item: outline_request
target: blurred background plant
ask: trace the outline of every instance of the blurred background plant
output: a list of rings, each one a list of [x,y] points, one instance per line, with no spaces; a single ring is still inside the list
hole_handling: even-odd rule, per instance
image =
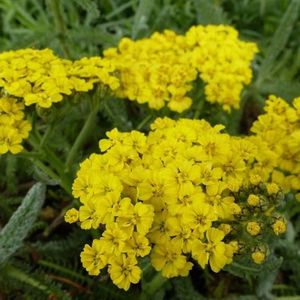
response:
[[[85,56],[98,55],[106,48],[117,45],[120,39],[125,36],[135,39],[149,36],[152,32],[170,28],[181,34],[194,24],[231,24],[238,30],[242,39],[256,42],[261,50],[253,64],[254,76],[252,84],[243,92],[240,110],[229,114],[206,102],[199,113],[196,108],[182,115],[188,117],[204,117],[212,123],[224,123],[231,134],[247,134],[252,123],[260,113],[267,95],[274,94],[289,101],[300,94],[300,0],[172,0],[44,0],[0,0],[0,51],[30,47],[37,48],[51,48],[60,56],[73,59]],[[104,279],[92,279],[84,273],[79,261],[79,252],[87,241],[91,239],[90,235],[61,222],[63,213],[73,199],[65,192],[39,168],[22,156],[0,156],[0,166],[3,174],[0,178],[0,229],[4,227],[0,235],[0,242],[13,246],[8,254],[6,247],[0,247],[0,299],[132,299],[140,297],[135,290],[126,294],[115,288]],[[300,236],[300,205],[288,196],[286,215],[290,221],[285,239],[275,245],[276,253],[283,258],[275,261],[263,273],[260,268],[250,270],[238,265],[228,269],[231,274],[223,272],[214,277],[209,271],[193,270],[191,278],[171,280],[158,290],[155,297],[159,299],[193,299],[218,298],[239,299],[272,299],[276,296],[281,299],[300,299]],[[176,118],[183,116],[167,111],[153,111],[147,107],[121,101],[109,101],[103,100],[94,127],[88,137],[81,145],[69,176],[74,177],[79,162],[90,153],[95,152],[98,140],[104,136],[106,130],[116,127],[123,131],[133,129],[146,130],[154,117],[166,115]],[[47,145],[64,159],[67,155],[90,110],[89,103],[82,101],[79,106],[67,105],[60,122],[47,133]],[[37,201],[22,201],[24,193],[34,185],[32,178],[48,184],[45,198],[42,185],[33,187],[33,191],[27,198]],[[36,212],[24,219],[24,224],[16,221],[20,209]],[[44,120],[53,125],[52,119],[58,117],[55,108],[48,114],[40,113]],[[154,272],[145,261],[143,281],[147,282]],[[11,229],[22,226],[18,241],[14,240]],[[38,216],[37,210],[43,205],[42,209]],[[42,140],[41,150],[46,141]],[[243,279],[237,281],[236,275]]]

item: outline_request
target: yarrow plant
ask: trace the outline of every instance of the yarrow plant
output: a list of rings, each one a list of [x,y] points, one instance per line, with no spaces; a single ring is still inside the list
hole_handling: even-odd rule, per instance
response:
[[[175,121],[168,118],[159,118],[151,126],[151,131],[148,136],[138,131],[122,133],[115,129],[107,133],[108,139],[100,140],[99,146],[103,154],[93,154],[82,163],[73,186],[73,195],[81,201],[79,211],[73,208],[66,213],[65,220],[70,223],[78,222],[83,230],[96,229],[101,237],[93,241],[92,245],[86,245],[81,255],[82,264],[91,275],[99,275],[101,270],[106,267],[114,284],[128,291],[131,283],[137,283],[141,277],[139,258],[149,256],[153,267],[165,277],[187,276],[195,263],[204,268],[209,264],[213,272],[218,272],[226,265],[232,263],[235,255],[252,257],[253,263],[262,264],[268,255],[268,238],[285,232],[285,222],[277,210],[283,200],[282,193],[275,183],[265,183],[253,175],[249,176],[251,163],[257,153],[255,145],[246,139],[232,137],[220,131],[224,128],[221,124],[213,127],[203,120],[194,120],[182,119]]]
[[[209,268],[214,272],[227,271],[236,264],[246,265],[250,269],[260,270],[271,261],[274,254],[274,242],[288,229],[284,213],[285,195],[290,194],[300,201],[300,98],[296,98],[291,105],[276,96],[270,96],[266,102],[265,111],[253,124],[250,130],[251,134],[243,137],[230,136],[222,124],[212,126],[207,120],[187,119],[190,113],[180,114],[189,109],[193,110],[203,100],[219,105],[227,112],[239,108],[243,88],[251,82],[253,74],[251,64],[258,49],[255,43],[242,41],[234,27],[222,25],[192,26],[183,35],[167,30],[136,41],[129,38],[122,38],[117,46],[105,50],[102,56],[86,57],[76,60],[58,58],[51,50],[24,49],[0,53],[0,154],[25,152],[51,180],[44,179],[52,184],[58,183],[70,195],[79,200],[69,204],[63,213],[66,222],[75,223],[83,230],[92,232],[93,240],[84,245],[80,257],[83,266],[90,275],[108,274],[114,284],[125,291],[143,279],[143,262],[148,261],[154,270],[165,278],[186,277],[193,268]],[[81,163],[71,189],[76,167],[75,159],[96,118],[101,102],[115,101],[119,98],[137,102],[134,108],[142,104],[161,112],[152,113],[160,116],[173,115],[176,120],[167,117],[155,119],[148,131],[132,130],[124,133],[115,128],[107,132],[106,137],[98,142],[101,153],[93,153]],[[38,128],[36,119],[44,112],[59,111],[69,101],[74,105],[78,103],[77,95],[87,94],[79,101],[89,101],[90,114],[72,146],[64,162],[44,143],[49,132],[46,125]],[[26,142],[32,151],[27,153]]]

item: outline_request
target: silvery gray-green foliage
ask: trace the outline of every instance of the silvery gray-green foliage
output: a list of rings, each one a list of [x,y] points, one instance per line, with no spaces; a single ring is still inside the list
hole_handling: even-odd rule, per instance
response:
[[[279,55],[285,47],[293,30],[293,28],[297,20],[300,3],[300,0],[292,0],[289,5],[288,8],[283,16],[277,29],[266,52],[265,57],[261,65],[258,76],[257,81],[257,85],[259,85],[270,75],[272,70]]]
[[[12,216],[6,226],[1,230],[0,235],[0,265],[6,262],[16,251],[22,244],[23,241],[32,227],[44,202],[45,196],[45,185],[41,183],[37,183],[32,187],[23,200],[22,203]]]

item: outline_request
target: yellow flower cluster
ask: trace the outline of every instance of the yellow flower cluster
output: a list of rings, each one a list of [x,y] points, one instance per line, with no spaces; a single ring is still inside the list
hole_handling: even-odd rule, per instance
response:
[[[26,120],[24,120],[24,105],[12,98],[8,97],[2,97],[0,100],[0,154],[4,154],[9,151],[14,154],[19,153],[23,148],[21,144],[23,139],[27,138],[31,129],[31,124]]]
[[[47,108],[51,107],[53,103],[60,102],[64,95],[69,95],[74,92],[85,92],[91,90],[95,84],[100,83],[107,86],[113,90],[119,87],[119,81],[113,74],[115,71],[110,62],[99,57],[83,58],[74,62],[56,57],[51,50],[47,49],[42,50],[26,49],[11,51],[5,52],[0,54],[0,83],[1,93],[8,96],[0,98],[0,155],[9,151],[14,154],[22,151],[21,141],[28,137],[31,126],[27,120],[24,120],[24,112],[25,106],[29,106],[35,104],[43,108]]]
[[[200,73],[200,77],[206,84],[205,89],[205,93],[208,101],[212,103],[217,103],[223,106],[223,110],[230,111],[232,107],[239,108],[240,97],[243,87],[251,82],[252,76],[252,71],[250,67],[251,62],[258,49],[255,43],[244,42],[238,39],[238,33],[233,27],[222,25],[210,25],[208,26],[194,26],[187,32],[186,37],[188,43],[192,50],[191,58],[192,64]]]
[[[240,96],[243,86],[250,82],[252,74],[250,63],[258,49],[255,44],[240,41],[236,30],[229,26],[220,25],[216,26],[194,26],[184,35],[177,35],[174,31],[167,30],[162,33],[154,33],[150,38],[133,41],[128,38],[123,38],[120,42],[118,48],[112,48],[105,51],[103,58],[99,56],[81,59],[74,61],[59,58],[49,49],[40,50],[26,49],[5,52],[0,54],[0,85],[2,95],[13,97],[23,105],[28,106],[35,104],[43,108],[49,108],[54,103],[62,101],[64,96],[77,92],[85,92],[93,89],[94,85],[99,83],[109,87],[117,96],[142,103],[147,103],[151,108],[160,109],[166,105],[173,111],[181,112],[191,106],[192,100],[187,94],[193,89],[193,83],[199,74],[205,84],[205,91],[208,101],[222,104],[224,109],[228,110],[232,107],[238,108]],[[1,125],[1,140],[19,140],[15,143],[19,146],[24,137],[12,134]],[[1,152],[10,151],[9,142],[2,143],[8,149]],[[15,153],[20,151],[20,147],[11,151]]]
[[[79,211],[72,209],[67,212],[65,219],[71,223],[78,221],[82,229],[98,229],[101,234],[100,238],[93,241],[92,245],[86,245],[81,255],[82,264],[91,275],[97,275],[107,266],[112,281],[119,287],[127,290],[131,283],[137,283],[141,276],[141,270],[138,265],[138,258],[149,255],[153,266],[157,271],[161,271],[164,277],[187,276],[193,265],[190,256],[203,268],[209,264],[213,271],[217,272],[232,261],[233,255],[239,248],[236,236],[233,240],[228,235],[231,231],[230,223],[239,219],[241,214],[244,220],[252,219],[255,206],[248,215],[243,213],[236,196],[247,180],[249,162],[254,159],[250,152],[254,146],[248,141],[221,133],[222,125],[212,127],[206,121],[182,119],[175,121],[168,118],[159,118],[151,126],[151,131],[148,136],[138,131],[122,133],[115,129],[107,133],[108,139],[101,140],[99,144],[102,154],[93,154],[82,163],[73,185],[73,195],[81,200]],[[248,224],[247,230],[258,235],[262,229],[252,222]],[[259,195],[251,195],[251,205],[260,205]]]
[[[149,38],[134,41],[128,38],[123,38],[117,48],[107,49],[103,56],[114,64],[120,75],[120,88],[117,92],[118,96],[131,100],[135,100],[139,103],[147,103],[152,109],[159,109],[167,105],[172,111],[181,112],[191,107],[192,100],[187,94],[193,87],[192,82],[196,80],[198,72],[205,85],[205,94],[209,102],[222,104],[223,108],[229,111],[232,107],[239,108],[240,96],[243,86],[250,83],[252,76],[250,65],[254,55],[258,50],[254,43],[243,42],[238,39],[238,32],[230,26],[218,25],[196,26],[190,28],[185,35],[179,35],[172,31],[167,30],[162,33],[155,33]]]
[[[186,95],[192,88],[192,83],[197,77],[197,71],[191,66],[187,43],[184,37],[179,35],[172,31],[167,30],[162,33],[154,33],[150,38],[134,41],[128,38],[123,38],[120,42],[117,48],[113,48],[109,49],[104,52],[104,57],[109,60],[115,65],[120,77],[120,88],[117,92],[117,95],[122,98],[127,98],[130,100],[135,100],[139,103],[147,103],[151,109],[160,109],[167,104],[170,109],[174,111],[181,112],[191,106],[193,100]]]
[[[266,113],[259,116],[257,121],[253,125],[251,129],[254,135],[248,138],[256,145],[259,150],[256,154],[253,172],[260,175],[263,181],[267,181],[271,175],[272,181],[276,183],[287,192],[291,190],[299,192],[300,188],[300,98],[294,99],[292,107],[282,99],[271,95],[266,102],[265,111]],[[270,192],[276,193],[279,186],[271,184],[267,187]]]
[[[59,58],[49,49],[40,50],[30,49],[22,49],[20,50],[4,52],[0,54],[0,85],[8,95],[13,96],[22,100],[26,106],[37,104],[41,107],[48,108],[54,103],[59,102],[63,99],[63,95],[69,95],[74,91],[87,91],[92,89],[94,84],[100,82],[108,86],[112,89],[118,88],[118,79],[113,76],[114,69],[110,63],[98,57],[86,58],[73,62],[69,60]]]

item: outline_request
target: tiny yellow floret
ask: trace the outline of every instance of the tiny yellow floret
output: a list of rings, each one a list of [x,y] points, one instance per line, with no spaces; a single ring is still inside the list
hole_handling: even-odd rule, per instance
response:
[[[258,235],[261,231],[261,227],[257,222],[253,221],[248,223],[246,228],[248,233],[253,236],[254,236]]]
[[[247,199],[247,203],[251,206],[258,206],[260,204],[260,200],[259,196],[252,194],[250,194]]]
[[[69,223],[74,223],[78,221],[79,217],[79,213],[77,209],[73,208],[71,209],[70,209],[66,212],[65,217],[64,216],[66,222]]]
[[[267,191],[269,195],[277,194],[279,190],[279,186],[275,183],[270,183],[266,184]]]
[[[251,254],[252,260],[253,260],[255,264],[262,264],[265,260],[266,256],[264,252],[257,250],[255,251]]]
[[[272,227],[275,234],[278,235],[285,233],[287,228],[286,223],[284,219],[278,219],[273,223]]]

